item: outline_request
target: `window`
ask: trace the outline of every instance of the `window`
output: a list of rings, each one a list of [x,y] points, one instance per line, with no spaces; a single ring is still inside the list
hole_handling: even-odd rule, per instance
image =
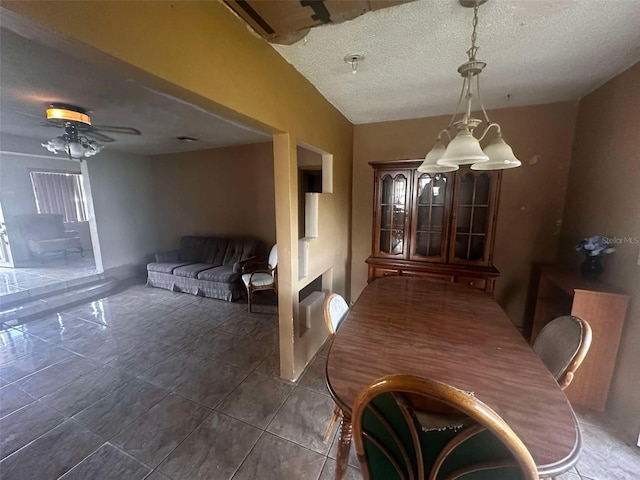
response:
[[[88,217],[87,204],[81,174],[39,171],[31,171],[30,174],[35,196],[37,212],[44,214],[62,214],[65,223],[87,221]]]

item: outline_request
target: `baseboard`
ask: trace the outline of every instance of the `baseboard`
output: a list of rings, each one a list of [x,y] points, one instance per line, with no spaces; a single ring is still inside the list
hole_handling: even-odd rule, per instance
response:
[[[128,264],[109,268],[104,270],[105,277],[114,277],[120,280],[125,280],[134,278],[143,280],[142,279],[146,278],[146,265],[136,265]]]

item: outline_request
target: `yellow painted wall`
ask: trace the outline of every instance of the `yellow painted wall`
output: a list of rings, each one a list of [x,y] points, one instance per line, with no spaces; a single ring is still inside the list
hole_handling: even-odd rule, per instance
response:
[[[621,243],[615,244],[616,252],[603,260],[604,280],[632,296],[620,346],[607,411],[626,431],[629,443],[636,441],[640,426],[640,371],[638,367],[640,356],[640,267],[637,263],[640,253],[640,152],[637,133],[640,120],[640,62],[582,99],[579,110],[568,187],[561,247],[559,258],[577,267],[583,258],[574,249],[577,242],[584,237],[595,235],[617,237]]]
[[[523,163],[523,167],[504,171],[501,188],[493,262],[501,273],[496,285],[496,297],[512,321],[519,326],[524,324],[531,264],[535,261],[554,262],[556,256],[570,160],[577,106],[576,101],[505,109],[489,111],[490,119],[500,123],[506,140]],[[364,260],[371,254],[373,185],[373,170],[367,162],[423,158],[434,143],[438,132],[448,124],[450,116],[435,117],[360,125],[356,125],[354,135],[352,250],[352,301],[358,296],[366,284],[368,270]]]
[[[181,235],[251,236],[262,240],[268,248],[276,241],[274,184],[273,177],[273,145],[269,142],[263,143],[153,156],[151,160],[154,173],[155,199],[160,218],[159,233],[163,249],[177,248]]]
[[[265,41],[257,36],[222,3],[215,1],[131,1],[123,2],[101,1],[80,2],[74,1],[3,1],[3,7],[70,39],[79,41],[162,79],[219,104],[223,112],[231,111],[253,119],[281,132],[291,132],[308,143],[331,152],[350,151],[352,132],[350,123]]]
[[[327,211],[321,214],[337,218],[323,244],[337,252],[333,279],[337,291],[346,295],[348,275],[353,127],[311,84],[220,2],[197,2],[95,1],[87,2],[65,1],[3,1],[3,23],[19,33],[92,62],[117,70],[140,82],[227,117],[278,135],[274,136],[274,173],[277,237],[280,252],[279,277],[281,288],[279,292],[281,341],[288,344],[293,337],[293,313],[297,308],[297,182],[296,145],[301,142],[334,155],[334,191],[331,206],[337,212]],[[294,346],[281,345],[281,374],[289,379],[298,376],[312,352],[301,353],[294,362]]]

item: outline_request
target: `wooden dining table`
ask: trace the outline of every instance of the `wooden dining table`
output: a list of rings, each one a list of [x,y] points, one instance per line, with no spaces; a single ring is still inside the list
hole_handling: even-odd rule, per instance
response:
[[[336,479],[342,479],[346,469],[352,435],[351,408],[360,391],[381,377],[393,374],[406,374],[429,378],[470,392],[494,409],[509,425],[530,451],[541,477],[551,477],[568,471],[577,461],[581,444],[577,420],[569,403],[554,378],[495,300],[479,290],[464,285],[418,278],[400,276],[376,279],[367,286],[337,330],[328,354],[326,372],[329,391],[343,412],[337,456]]]

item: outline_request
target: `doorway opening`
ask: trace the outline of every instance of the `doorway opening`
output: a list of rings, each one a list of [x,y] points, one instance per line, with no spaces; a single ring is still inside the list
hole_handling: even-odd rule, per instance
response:
[[[100,272],[96,266],[89,224],[90,206],[85,192],[83,175],[78,162],[41,155],[33,155],[3,150],[0,154],[3,168],[0,177],[2,188],[2,216],[0,265],[1,297],[38,291],[55,284],[61,284],[87,277],[97,279]]]

